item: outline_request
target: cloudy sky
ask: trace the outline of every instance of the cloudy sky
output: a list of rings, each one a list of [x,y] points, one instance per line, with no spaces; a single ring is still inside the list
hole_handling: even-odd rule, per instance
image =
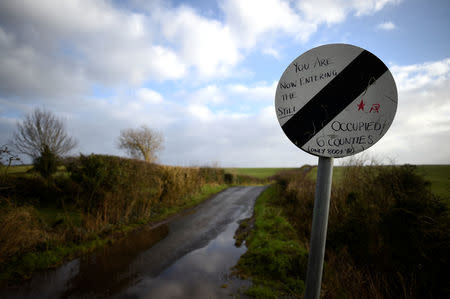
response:
[[[348,43],[364,48],[378,56],[390,69],[396,81],[399,97],[397,113],[393,125],[383,138],[368,151],[371,156],[401,163],[430,164],[450,164],[450,2],[446,0],[234,0],[155,1],[135,0],[124,1],[92,0],[0,0],[0,143],[8,143],[19,121],[36,107],[48,109],[65,120],[68,132],[78,139],[79,145],[74,152],[125,155],[117,148],[116,141],[121,129],[132,128],[145,124],[162,132],[165,139],[159,162],[172,165],[209,165],[252,167],[292,167],[307,163],[316,164],[318,159],[300,150],[287,139],[277,121],[274,106],[274,98],[278,81],[286,67],[299,55],[316,46],[332,43]]]

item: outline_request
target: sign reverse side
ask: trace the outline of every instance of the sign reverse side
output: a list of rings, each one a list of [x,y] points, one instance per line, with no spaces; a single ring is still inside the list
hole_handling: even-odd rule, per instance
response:
[[[368,148],[377,142],[386,132],[392,123],[397,109],[397,89],[392,75],[385,64],[373,54],[361,48],[345,44],[329,44],[312,49],[295,59],[287,68],[278,83],[275,99],[275,107],[278,120],[285,134],[296,146],[313,155],[325,157],[343,157],[355,154]]]

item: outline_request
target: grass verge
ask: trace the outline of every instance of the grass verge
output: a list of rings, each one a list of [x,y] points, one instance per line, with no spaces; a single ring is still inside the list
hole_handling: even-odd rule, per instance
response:
[[[288,296],[292,296],[296,297],[302,294],[304,287],[304,282],[307,259],[307,250],[302,246],[298,240],[294,229],[285,217],[283,211],[282,207],[277,204],[277,200],[279,192],[279,187],[273,184],[263,192],[256,201],[253,218],[241,223],[245,228],[237,231],[249,232],[247,227],[254,222],[254,229],[251,231],[246,239],[247,252],[242,256],[235,267],[234,272],[241,277],[247,279],[251,279],[253,284],[246,292],[247,295],[258,298],[278,298]],[[236,240],[242,239],[243,235],[239,235]]]

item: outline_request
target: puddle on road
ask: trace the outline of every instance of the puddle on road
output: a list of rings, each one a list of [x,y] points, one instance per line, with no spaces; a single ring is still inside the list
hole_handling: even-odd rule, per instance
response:
[[[202,248],[195,250],[182,257],[156,277],[147,277],[141,278],[139,282],[121,294],[116,298],[229,298],[237,293],[242,299],[243,295],[239,295],[240,291],[250,287],[250,282],[241,280],[231,276],[231,272],[230,268],[234,266],[240,257],[246,250],[245,244],[238,248],[234,246],[234,234],[239,225],[236,221],[228,225],[226,229],[221,233],[206,246]]]
[[[106,246],[92,255],[81,259],[77,275],[69,281],[69,288],[65,293],[63,297],[70,296],[86,295],[86,291],[89,290],[89,294],[96,295],[111,295],[127,287],[135,278],[135,274],[129,271],[129,265],[137,255],[153,246],[153,245],[167,236],[169,232],[167,223],[154,228],[136,232],[117,242],[110,246]]]
[[[111,246],[107,246],[88,256],[76,259],[53,271],[38,273],[29,281],[25,282],[19,286],[10,287],[9,289],[0,291],[0,297],[5,298],[56,298],[61,297],[65,298],[78,297],[82,296],[85,297],[109,296],[127,287],[135,277],[133,273],[130,273],[128,267],[137,255],[146,250],[168,235],[168,225],[164,224],[152,229],[148,228],[135,232],[131,233],[125,238],[116,242]]]

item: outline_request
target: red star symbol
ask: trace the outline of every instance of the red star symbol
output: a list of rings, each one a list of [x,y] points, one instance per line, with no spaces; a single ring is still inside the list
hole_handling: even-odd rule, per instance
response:
[[[363,110],[364,112],[364,107],[365,105],[362,99],[361,102],[357,105],[358,107],[358,111]]]

